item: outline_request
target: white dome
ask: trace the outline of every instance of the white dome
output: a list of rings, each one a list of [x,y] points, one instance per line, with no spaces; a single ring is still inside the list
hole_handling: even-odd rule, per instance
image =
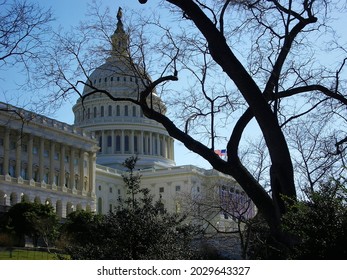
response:
[[[112,48],[111,55],[104,64],[96,68],[90,76],[84,88],[83,97],[79,99],[73,108],[75,116],[75,125],[93,133],[99,141],[100,150],[97,156],[97,163],[114,168],[121,168],[125,159],[133,155],[138,155],[139,159],[136,167],[140,168],[167,167],[175,166],[173,140],[162,125],[153,120],[147,119],[142,113],[141,108],[129,100],[113,101],[103,91],[107,92],[115,98],[127,98],[137,100],[139,92],[145,88],[145,84],[149,77],[141,68],[135,65],[129,56],[128,45],[128,36],[124,31],[120,18],[118,18],[117,29],[111,37],[112,41]],[[164,114],[167,108],[158,96],[154,93],[153,105]]]

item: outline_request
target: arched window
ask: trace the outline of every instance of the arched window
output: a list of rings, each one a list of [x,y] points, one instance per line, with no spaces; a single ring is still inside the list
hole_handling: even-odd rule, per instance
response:
[[[135,117],[136,117],[136,106],[133,106],[132,109],[132,116]]]
[[[110,104],[108,107],[108,116],[112,116],[112,107]]]
[[[107,136],[107,147],[111,147],[112,145],[112,136],[108,135],[110,136]]]
[[[96,118],[97,116],[97,109],[95,106],[93,112],[93,117]]]
[[[104,106],[101,106],[101,114],[100,112],[102,118],[103,116],[104,118]]]

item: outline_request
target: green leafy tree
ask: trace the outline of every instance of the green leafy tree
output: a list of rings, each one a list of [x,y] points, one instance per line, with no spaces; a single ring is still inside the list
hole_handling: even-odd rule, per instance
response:
[[[290,253],[290,257],[296,259],[347,259],[347,189],[338,181],[332,181],[321,185],[319,190],[308,193],[308,201],[299,201],[292,206],[290,210],[283,218],[283,225],[285,230],[297,238],[297,244]]]
[[[293,243],[292,246],[286,246],[276,241],[270,233],[270,230],[264,219],[259,215],[248,225],[247,229],[250,233],[250,245],[248,253],[251,258],[256,259],[347,259],[347,193],[346,189],[341,182],[334,180],[324,184],[321,184],[319,190],[307,192],[307,200],[298,201],[291,205],[288,212],[283,217],[282,222],[283,230],[292,236]]]
[[[29,236],[33,239],[34,245],[37,245],[38,239],[41,238],[47,247],[49,246],[51,241],[55,239],[57,235],[57,231],[59,222],[57,217],[52,206],[42,204],[26,202],[21,202],[11,207],[8,213],[8,226],[13,229],[16,234],[23,240],[25,236]]]
[[[70,233],[71,243],[66,249],[73,259],[187,259],[195,257],[194,250],[190,249],[192,240],[197,232],[196,228],[185,223],[185,218],[179,215],[167,213],[161,202],[154,202],[153,197],[149,194],[149,190],[140,187],[140,174],[136,174],[135,169],[137,158],[131,157],[125,161],[124,166],[128,168],[128,172],[122,176],[128,191],[128,197],[124,201],[120,201],[121,206],[119,210],[115,212],[111,212],[104,216],[99,216],[81,211],[69,216],[65,228]]]

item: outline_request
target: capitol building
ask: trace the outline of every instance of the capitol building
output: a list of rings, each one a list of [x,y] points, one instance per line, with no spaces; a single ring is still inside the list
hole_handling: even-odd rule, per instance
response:
[[[243,191],[232,178],[214,170],[206,170],[192,165],[176,166],[175,162],[174,141],[162,125],[144,116],[140,107],[127,100],[134,99],[144,86],[141,68],[135,65],[128,53],[129,36],[124,30],[120,14],[115,32],[111,37],[113,48],[104,64],[96,68],[89,77],[84,88],[83,95],[72,108],[75,117],[73,126],[5,103],[0,103],[0,207],[6,208],[22,201],[51,204],[59,217],[64,218],[73,211],[81,209],[102,214],[117,210],[119,206],[119,198],[125,198],[127,193],[122,176],[125,171],[122,164],[127,158],[137,155],[138,159],[136,168],[141,175],[141,186],[149,189],[155,200],[161,199],[168,211],[174,213],[185,213],[195,216],[201,215],[199,204],[203,200],[219,203],[220,207],[214,207],[215,226],[225,228],[227,220],[231,220],[229,211],[234,211],[249,200]],[[153,106],[164,115],[167,107],[154,90],[152,97]],[[248,217],[254,215],[254,205],[247,212]],[[110,97],[121,98],[125,101],[112,101]]]

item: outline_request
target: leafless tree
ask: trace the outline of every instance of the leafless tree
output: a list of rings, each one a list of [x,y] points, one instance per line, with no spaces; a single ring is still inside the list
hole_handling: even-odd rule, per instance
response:
[[[38,65],[42,65],[48,45],[52,36],[52,28],[51,24],[53,20],[53,16],[50,9],[43,9],[36,3],[32,3],[25,0],[16,0],[12,1],[4,0],[0,0],[0,80],[7,82],[9,75],[14,71],[20,73],[22,78],[16,80],[16,90],[21,90],[28,91],[29,85],[34,83],[33,77]],[[8,94],[4,88],[0,85],[0,90],[3,90],[5,101],[9,103],[16,104],[20,103],[23,108],[27,103],[30,95],[26,94],[25,98],[14,98],[18,95],[12,93]],[[0,110],[5,110],[3,107]]]
[[[0,52],[0,67],[3,71],[4,68],[16,65],[27,70],[27,74],[30,75],[33,61],[41,59],[40,54],[43,48],[43,43],[49,41],[48,35],[50,35],[51,29],[50,23],[51,23],[53,19],[51,11],[42,9],[38,4],[19,0],[12,1],[2,0],[0,4],[1,9],[0,16],[0,23],[1,27],[0,32],[0,43],[1,47]]]
[[[218,248],[225,252],[237,254],[245,260],[247,257],[247,252],[249,241],[250,226],[256,214],[256,210],[255,206],[250,199],[234,180],[226,177],[220,178],[211,176],[211,177],[202,181],[202,189],[200,193],[192,192],[182,192],[175,198],[180,200],[185,210],[185,214],[191,222],[198,225],[202,228],[203,236],[202,240],[206,241],[213,246],[218,243]],[[228,238],[228,242],[224,241]]]
[[[312,130],[310,141],[315,141],[320,147],[330,139],[335,142],[324,146],[332,160],[321,164],[340,164],[344,156],[346,115],[345,110],[347,103],[343,76],[345,72],[346,52],[343,44],[337,43],[335,33],[328,27],[330,11],[339,11],[346,8],[333,1],[326,0],[312,1],[244,0],[203,1],[197,0],[168,0],[158,2],[166,13],[170,11],[173,18],[167,25],[158,17],[139,15],[131,19],[129,46],[126,50],[133,73],[141,78],[136,98],[115,97],[110,93],[97,87],[88,77],[100,62],[95,61],[95,57],[104,58],[110,55],[101,39],[109,40],[107,28],[116,23],[97,8],[93,16],[99,20],[99,24],[84,24],[79,35],[57,36],[60,41],[53,55],[50,71],[45,72],[60,88],[58,96],[65,96],[71,92],[78,92],[83,100],[94,94],[105,94],[115,101],[129,101],[141,107],[145,116],[161,123],[172,137],[182,142],[187,148],[203,157],[217,170],[234,177],[264,216],[270,227],[274,236],[286,243],[292,242],[280,230],[280,218],[287,210],[284,197],[296,198],[296,186],[294,176],[293,157],[298,160],[297,154],[291,154],[290,149],[294,144],[300,154],[300,140],[293,136],[293,127],[300,124],[300,137],[305,136],[304,129]],[[268,179],[263,181],[251,171],[248,164],[240,154],[240,144],[250,125],[254,120],[265,145],[269,160],[262,167],[268,167]],[[329,43],[329,51],[340,59],[325,67],[316,52],[325,53],[318,40]],[[219,145],[225,145],[227,149],[227,160],[220,158],[213,150]],[[155,90],[168,106],[169,110],[153,103]],[[301,145],[302,158],[308,165],[313,156],[304,153]],[[325,127],[323,139],[317,129],[323,122]],[[81,84],[89,88],[88,94],[82,94]],[[181,81],[184,86],[176,90],[175,85]],[[323,165],[306,169],[317,168],[322,171]],[[321,176],[316,174],[312,183]],[[308,124],[315,119],[314,127]],[[311,144],[312,152],[318,150]],[[270,185],[269,189],[264,185],[264,181]],[[333,160],[338,155],[340,162]],[[72,60],[76,67],[71,69]]]

